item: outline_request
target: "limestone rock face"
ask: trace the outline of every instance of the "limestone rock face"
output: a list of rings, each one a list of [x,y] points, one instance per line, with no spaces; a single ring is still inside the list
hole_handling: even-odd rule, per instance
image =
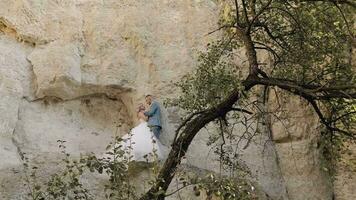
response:
[[[47,175],[52,173],[59,161],[57,140],[65,140],[68,151],[76,155],[89,152],[102,153],[115,134],[123,135],[132,127],[136,125],[135,111],[137,104],[143,101],[144,94],[151,93],[160,101],[177,95],[177,90],[172,84],[194,68],[198,51],[205,48],[206,44],[214,39],[213,35],[205,36],[208,32],[217,28],[219,8],[215,0],[139,0],[47,0],[0,0],[0,176],[0,199],[25,199],[27,191],[23,188],[22,161],[24,154],[45,168],[42,175]],[[318,160],[318,152],[313,146],[313,137],[308,136],[316,133],[315,118],[309,113],[306,119],[298,119],[288,124],[294,132],[290,135],[277,123],[272,128],[273,138],[277,144],[272,143],[268,134],[260,137],[246,149],[241,150],[242,158],[251,170],[252,174],[262,191],[274,199],[329,199],[328,182],[318,167],[318,163],[311,163],[312,159]],[[184,161],[186,165],[205,170],[219,171],[218,157],[212,153],[206,144],[209,132],[202,130],[192,144]],[[162,142],[167,145],[172,141],[174,130],[180,121],[177,108],[163,108],[163,126]],[[183,199],[203,199],[203,197],[195,197],[190,190],[182,192]],[[146,180],[147,173],[143,171],[133,177],[141,188],[141,178]],[[298,165],[302,173],[293,170],[290,157],[299,158]],[[93,188],[100,187],[100,178],[98,182],[87,183]],[[297,152],[292,151],[287,145],[297,145]],[[301,115],[305,110],[291,110]],[[245,63],[243,54],[238,62]],[[174,194],[169,199],[179,199]],[[118,124],[125,125],[118,129]]]
[[[101,154],[114,135],[123,135],[136,124],[135,109],[146,93],[152,93],[161,100],[174,94],[172,83],[194,67],[196,52],[204,47],[212,38],[204,35],[216,26],[218,9],[214,1],[120,1],[85,0],[63,1],[17,0],[13,1],[1,0],[0,5],[0,109],[2,113],[0,120],[0,156],[2,160],[0,164],[0,199],[25,199],[28,191],[23,187],[22,170],[22,159],[24,155],[35,161],[43,170],[43,176],[53,173],[59,160],[58,140],[65,140],[68,152],[75,154],[93,152]],[[164,128],[167,133],[163,139],[168,145],[175,124],[165,117]],[[177,116],[164,110],[164,116]],[[125,124],[117,131],[118,123]],[[95,182],[90,185],[95,189]]]
[[[64,99],[68,99],[72,98],[76,96],[78,91],[73,91],[69,89],[74,89],[79,87],[81,83],[81,58],[77,46],[73,44],[62,44],[59,42],[52,42],[43,48],[39,48],[33,51],[28,57],[33,66],[33,71],[36,77],[37,85],[37,89],[36,96],[40,98],[45,96],[49,96],[60,97]]]
[[[318,119],[316,115],[303,99],[281,93],[270,92],[269,109],[273,114],[271,118],[271,126],[272,138],[275,142],[281,173],[285,182],[288,193],[289,199],[332,199],[333,195],[332,183],[329,176],[322,168],[321,161],[322,157],[320,151],[317,147],[317,141],[320,130]]]
[[[31,66],[26,59],[27,54],[29,49],[14,41],[10,38],[2,35],[0,38],[0,94],[0,110],[1,114],[0,121],[0,156],[3,161],[0,164],[0,189],[9,180],[16,180],[13,178],[16,169],[23,164],[22,163],[17,148],[14,144],[13,134],[18,120],[18,112],[22,97],[28,93],[28,86],[30,83],[31,69],[30,71]],[[0,198],[5,199],[9,196],[2,196],[8,192],[2,188],[0,191]],[[8,187],[12,187],[10,184]]]

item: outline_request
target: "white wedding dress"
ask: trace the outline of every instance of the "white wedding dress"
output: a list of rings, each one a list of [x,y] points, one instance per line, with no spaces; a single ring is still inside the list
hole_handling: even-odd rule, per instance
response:
[[[140,124],[133,128],[129,134],[125,134],[122,138],[122,141],[116,145],[120,146],[126,153],[126,156],[130,156],[130,161],[140,161],[153,162],[159,160],[163,160],[168,149],[163,145],[160,142],[155,136],[148,126],[146,121],[140,118]]]

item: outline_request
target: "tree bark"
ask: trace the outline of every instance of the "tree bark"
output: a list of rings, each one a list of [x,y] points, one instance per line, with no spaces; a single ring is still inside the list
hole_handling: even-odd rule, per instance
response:
[[[181,159],[187,151],[189,146],[196,135],[200,130],[210,122],[220,117],[224,117],[229,111],[234,110],[233,106],[238,99],[240,95],[240,91],[237,89],[231,93],[231,95],[222,102],[216,106],[198,115],[193,119],[187,123],[184,129],[173,144],[172,149],[169,154],[167,159],[158,175],[157,182],[145,195],[140,198],[140,200],[163,200],[165,196],[164,192],[168,189],[169,185],[173,178],[176,170],[181,161]],[[243,83],[245,90],[251,89],[255,84],[255,80],[253,76],[249,76]]]

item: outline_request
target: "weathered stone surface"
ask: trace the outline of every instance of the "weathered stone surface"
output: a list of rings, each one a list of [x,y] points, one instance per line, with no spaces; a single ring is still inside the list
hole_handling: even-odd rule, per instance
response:
[[[123,2],[109,1],[56,1],[16,0],[16,1],[0,1],[0,31],[5,35],[0,48],[4,48],[1,58],[1,94],[4,94],[0,102],[2,110],[7,114],[0,117],[1,121],[1,158],[8,158],[6,162],[1,162],[1,197],[5,199],[23,199],[27,190],[20,190],[22,183],[21,179],[22,163],[20,158],[23,152],[30,158],[36,158],[36,163],[47,168],[41,175],[49,174],[58,161],[58,150],[56,140],[61,139],[67,141],[67,149],[72,153],[96,152],[101,153],[115,132],[115,122],[120,121],[128,127],[134,125],[135,118],[133,112],[138,102],[143,100],[144,93],[149,92],[157,96],[162,100],[173,93],[171,82],[177,79],[193,67],[195,52],[212,38],[204,36],[215,25],[217,8],[214,2],[186,1],[181,2],[171,1],[127,1]],[[167,133],[172,131],[173,125],[166,119],[164,128]],[[171,136],[167,134],[165,143],[169,143]],[[120,129],[119,135],[127,132]],[[15,172],[16,178],[12,178]]]
[[[289,199],[332,199],[333,194],[332,183],[327,173],[321,169],[321,157],[320,152],[316,145],[319,133],[319,123],[316,115],[307,104],[304,100],[297,97],[284,94],[277,96],[275,92],[271,90],[270,95],[270,102],[269,109],[273,114],[271,117],[271,125],[272,139],[276,142],[275,146],[277,151],[279,167],[287,188]]]
[[[127,110],[120,100],[113,100],[98,96],[100,97],[85,98],[67,101],[45,100],[30,102],[23,100],[19,109],[17,124],[14,131],[12,140],[16,146],[15,152],[28,158],[40,168],[39,177],[54,173],[61,162],[60,152],[58,140],[65,141],[66,151],[73,156],[93,152],[99,155],[103,154],[107,145],[113,138],[115,134],[122,134],[128,131],[128,127],[132,126],[127,116]],[[24,192],[28,190],[23,187],[23,180],[14,182],[10,177],[1,175],[0,183],[10,199],[19,198],[17,192],[21,187]],[[16,159],[10,158],[12,162],[18,161],[11,166],[3,166],[3,172],[12,173],[11,170],[22,171],[22,162],[18,160],[19,154]],[[125,126],[120,128],[117,132],[117,125],[119,121],[124,122]]]
[[[235,149],[238,144],[237,152],[240,156],[239,159],[242,165],[247,167],[251,172],[251,177],[247,177],[251,180],[258,183],[261,190],[268,194],[272,199],[287,199],[287,193],[283,178],[280,171],[278,163],[275,146],[270,140],[263,129],[262,134],[257,134],[249,144],[247,139],[243,139],[238,143],[238,139],[232,142],[232,145],[226,144],[223,146],[229,146],[234,149]],[[208,136],[213,134],[218,131],[217,129],[212,126],[208,126],[207,128],[200,131],[190,146],[186,158],[182,163],[194,166],[198,166],[199,168],[225,174],[234,173],[220,168],[220,156],[213,152],[220,147],[222,140],[210,146],[207,146]],[[233,133],[240,136],[243,134],[245,127],[241,125],[237,126],[236,127]],[[256,130],[256,127],[252,128]]]
[[[341,159],[337,165],[336,174],[335,178],[334,185],[335,198],[338,200],[345,200],[356,199],[356,159],[354,155],[356,155],[356,144],[354,143],[352,144],[347,144],[348,148],[347,148],[346,152],[342,152],[341,157]]]
[[[130,0],[124,1],[104,0],[0,0],[0,110],[0,159],[0,199],[23,199],[26,191],[15,188],[21,185],[21,154],[26,152],[29,157],[36,157],[39,163],[47,168],[42,175],[49,174],[58,161],[57,139],[67,140],[67,149],[74,154],[89,152],[101,153],[115,132],[115,122],[122,122],[126,125],[118,134],[123,134],[136,123],[135,112],[136,105],[143,100],[144,94],[152,92],[161,102],[168,97],[175,97],[177,92],[172,83],[194,68],[197,52],[214,38],[205,34],[217,27],[217,19],[218,7],[215,1],[187,0],[178,1],[168,0],[143,1]],[[320,186],[310,184],[328,182],[318,168],[318,161],[311,163],[312,159],[319,156],[313,144],[313,135],[317,134],[316,120],[309,110],[299,109],[299,100],[291,99],[283,104],[288,105],[292,104],[290,112],[295,113],[292,120],[285,122],[292,132],[288,135],[282,124],[276,122],[272,128],[274,144],[268,134],[259,136],[245,150],[241,149],[241,158],[250,168],[254,179],[262,190],[275,199],[307,199],[311,197],[329,198],[328,185]],[[206,144],[209,132],[202,130],[189,149],[185,163],[206,170],[219,171],[218,157],[212,153]],[[163,109],[164,126],[162,142],[168,146],[172,140],[174,129],[180,121],[176,108]],[[306,173],[298,174],[291,169],[290,157],[301,158],[298,167]],[[186,199],[199,199],[204,197],[195,197],[188,191],[181,195]],[[143,172],[135,177],[138,183],[148,175]],[[102,184],[98,178],[98,182],[87,182],[96,189]],[[297,152],[288,149],[289,144],[297,144]],[[237,62],[245,63],[243,54]],[[173,194],[170,199],[179,198]]]
[[[0,156],[1,160],[0,165],[0,199],[8,199],[3,196],[6,190],[1,189],[6,185],[9,187],[13,187],[4,180],[11,180],[18,181],[17,177],[12,177],[18,172],[17,167],[22,165],[20,157],[18,153],[18,148],[13,141],[14,132],[18,119],[18,112],[21,102],[22,95],[27,95],[29,91],[28,89],[30,85],[29,77],[31,76],[31,67],[26,58],[29,49],[26,47],[18,43],[10,37],[5,36],[0,33],[0,114],[1,112],[0,121]]]
[[[27,152],[33,152],[30,154],[39,154],[58,153],[58,145],[57,140],[62,140],[66,141],[67,149],[70,153],[75,154],[83,153],[91,151],[95,153],[103,153],[107,144],[112,140],[117,128],[116,126],[121,118],[124,123],[126,128],[120,128],[117,134],[122,134],[128,131],[128,126],[132,125],[127,115],[127,111],[123,103],[118,100],[112,100],[98,96],[100,97],[85,98],[60,102],[53,100],[47,100],[32,102],[23,102],[19,111],[19,119],[18,124],[14,133],[22,151]]]
[[[41,48],[36,48],[28,57],[33,66],[33,70],[36,78],[37,86],[36,96],[40,98],[48,96],[58,97],[64,99],[69,99],[78,96],[79,91],[75,91],[81,84],[81,59],[78,48],[75,44],[67,44],[59,42],[53,42]]]
[[[278,154],[279,158],[279,163],[283,177],[286,183],[288,194],[290,199],[332,199],[333,193],[333,189],[331,181],[327,172],[323,171],[321,167],[320,159],[321,155],[316,148],[315,141],[302,140],[300,141],[294,141],[290,143],[284,143],[276,144]]]

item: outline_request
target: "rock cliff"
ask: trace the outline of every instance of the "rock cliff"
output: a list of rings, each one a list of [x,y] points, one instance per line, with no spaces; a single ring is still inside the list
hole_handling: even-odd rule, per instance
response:
[[[68,152],[76,154],[88,152],[103,153],[105,147],[112,139],[117,123],[125,124],[118,132],[123,135],[137,123],[133,113],[136,105],[143,100],[144,94],[152,93],[160,100],[177,95],[172,83],[193,69],[198,51],[204,49],[205,45],[214,38],[206,34],[217,27],[219,8],[214,0],[175,0],[127,0],[123,1],[111,0],[0,0],[0,159],[0,199],[24,199],[27,190],[22,187],[22,157],[24,153],[46,168],[43,174],[49,173],[58,161],[57,139],[66,140]],[[241,150],[244,160],[249,167],[260,188],[273,199],[332,199],[332,187],[328,177],[320,169],[318,150],[315,145],[318,122],[313,114],[299,99],[287,99],[283,104],[292,113],[297,114],[287,122],[287,126],[292,129],[292,133],[287,133],[282,124],[276,123],[245,150]],[[207,132],[203,129],[189,149],[185,165],[207,170],[218,171],[219,167],[215,156],[209,153]],[[174,128],[179,122],[176,108],[164,108],[164,132],[162,140],[167,145],[171,141]],[[185,199],[199,198],[187,192]],[[136,175],[136,180],[140,180],[145,174]],[[295,104],[304,109],[297,109],[290,104]],[[239,62],[245,63],[243,56]],[[267,109],[273,109],[273,104]]]

